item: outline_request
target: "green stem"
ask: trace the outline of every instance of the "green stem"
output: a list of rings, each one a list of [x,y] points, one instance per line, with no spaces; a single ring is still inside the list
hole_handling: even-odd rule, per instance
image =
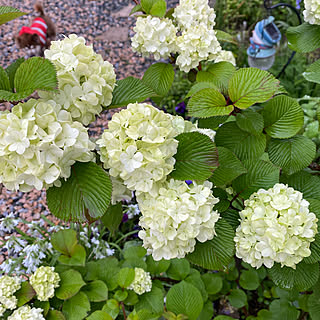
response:
[[[115,242],[115,244],[117,244],[123,240],[124,239],[130,236],[131,235],[135,234],[135,233],[139,232],[139,230],[136,230],[132,231],[124,235]]]

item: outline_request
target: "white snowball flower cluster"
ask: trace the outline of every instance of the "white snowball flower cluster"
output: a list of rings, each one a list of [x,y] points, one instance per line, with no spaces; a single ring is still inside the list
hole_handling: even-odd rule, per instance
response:
[[[2,316],[4,312],[8,309],[12,310],[16,308],[17,304],[17,299],[14,295],[15,292],[21,288],[21,282],[19,278],[17,277],[11,277],[6,275],[1,277],[0,278],[0,316]]]
[[[8,320],[45,320],[45,319],[42,314],[43,310],[40,308],[31,308],[30,306],[26,305],[23,306],[14,311],[12,315],[8,317]]]
[[[102,110],[102,106],[109,106],[112,100],[112,94],[116,81],[116,77],[113,66],[108,62],[103,60],[101,55],[95,53],[91,45],[89,46],[85,45],[85,38],[72,34],[61,41],[52,41],[50,49],[45,51],[45,57],[55,64],[57,71],[57,75],[59,83],[59,93],[41,92],[40,96],[47,99],[53,99],[71,113],[73,120],[79,121],[85,125],[95,120],[95,115],[99,114]]]
[[[173,23],[171,19],[165,18],[161,19],[157,17],[148,16],[146,17],[138,17],[135,27],[133,29],[135,33],[136,33],[132,39],[132,48],[134,52],[140,52],[143,56],[147,56],[152,53],[157,61],[161,58],[168,58],[172,52],[176,52],[176,36],[177,30]]]
[[[219,52],[221,51],[221,47],[216,37],[216,32],[212,29],[207,29],[204,25],[200,25],[192,26],[183,32],[182,35],[177,38],[177,42],[178,50],[179,55],[176,61],[176,63],[182,71],[189,72],[191,68],[196,68],[202,60],[214,60]]]
[[[41,301],[47,301],[54,296],[54,294],[55,288],[59,287],[60,277],[58,273],[54,272],[54,267],[50,267],[40,266],[30,278],[30,283],[37,295],[37,299]]]
[[[235,66],[236,66],[236,61],[234,56],[232,52],[230,51],[225,50],[221,50],[218,54],[215,59],[215,63],[221,62],[223,61],[228,62]]]
[[[70,114],[64,110],[52,100],[46,101],[30,99],[28,102],[19,104],[14,107],[11,112],[0,112],[0,181],[10,190],[30,191],[33,187],[39,190],[50,187],[53,184],[59,184],[58,178],[67,178],[71,175],[70,168],[76,161],[87,162],[92,160],[94,155],[90,150],[94,150],[94,144],[90,142],[87,130],[81,123],[72,121]]]
[[[134,269],[135,273],[135,277],[134,280],[127,289],[132,290],[139,295],[141,295],[145,293],[146,292],[150,292],[152,288],[152,282],[151,277],[149,272],[145,272],[142,268],[136,268]]]
[[[193,252],[197,240],[204,242],[213,238],[215,234],[215,224],[219,218],[219,213],[213,210],[214,205],[220,201],[212,195],[212,182],[206,181],[202,184],[193,183],[189,185],[183,181],[171,179],[170,180],[158,185],[158,192],[153,195],[143,193],[137,196],[137,199],[142,215],[138,224],[144,229],[139,232],[139,236],[143,241],[143,245],[155,260],[178,258],[182,258],[188,253]]]
[[[181,30],[185,30],[191,28],[189,27],[195,26],[201,24],[208,28],[212,29],[215,24],[215,19],[216,17],[214,9],[208,5],[208,0],[180,0],[179,5],[175,9],[173,15],[177,23]]]
[[[315,24],[320,25],[320,4],[319,0],[304,0],[305,9],[303,12],[305,21],[311,24]]]
[[[165,181],[167,176],[173,169],[175,161],[173,157],[177,150],[178,141],[173,138],[179,133],[174,127],[173,116],[167,114],[148,104],[129,104],[127,108],[114,115],[108,125],[109,127],[97,142],[100,149],[99,153],[106,169],[110,169],[109,173],[113,177],[120,177],[127,188],[134,191],[143,192],[151,192],[154,182]]]
[[[270,269],[276,261],[283,266],[294,268],[305,257],[309,256],[311,252],[309,248],[317,232],[317,219],[314,213],[309,212],[309,202],[303,199],[303,194],[284,184],[276,184],[274,187],[267,190],[261,189],[251,195],[249,199],[245,201],[245,209],[240,212],[241,222],[236,231],[236,235],[234,239],[236,244],[236,255],[252,266],[258,268],[263,265]]]

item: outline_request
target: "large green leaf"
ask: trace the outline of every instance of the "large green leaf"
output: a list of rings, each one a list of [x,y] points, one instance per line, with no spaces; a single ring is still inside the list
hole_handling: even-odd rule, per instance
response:
[[[255,270],[252,269],[248,270],[242,270],[239,281],[240,286],[245,289],[248,290],[256,290],[260,285],[260,280],[258,274],[259,273]]]
[[[54,249],[63,254],[69,256],[71,256],[74,250],[74,248],[77,244],[77,233],[75,230],[71,229],[62,229],[64,230],[60,230],[52,235],[51,238],[51,243]]]
[[[196,320],[201,312],[203,305],[203,300],[200,292],[195,286],[185,281],[183,281],[178,284],[174,285],[169,291],[167,295],[166,302],[167,310],[175,313],[176,314],[183,314],[187,316],[189,320]]]
[[[272,97],[278,90],[280,85],[278,80],[271,74],[266,71],[254,68],[242,68],[234,73],[232,77],[229,82],[229,86],[228,90],[229,96],[233,104],[237,107],[241,109],[245,109],[257,103],[261,103],[266,101]]]
[[[252,193],[257,191],[261,188],[267,189],[274,186],[275,184],[279,182],[280,168],[273,165],[272,163],[261,160],[248,160],[243,163],[247,169],[247,173],[243,174],[233,181],[232,185],[236,192],[244,198],[248,198]]]
[[[163,96],[167,94],[171,87],[174,80],[174,72],[173,67],[171,64],[163,63],[156,63],[152,65],[146,70],[146,71],[142,79],[143,82],[148,86],[152,88],[154,92],[161,96]]]
[[[288,139],[271,139],[271,140],[268,146],[268,150],[270,161],[279,166],[283,169],[284,173],[292,174],[306,167],[311,163],[314,158],[316,154],[316,146],[314,142],[306,137],[302,136],[295,136]]]
[[[251,159],[256,159],[261,157],[265,150],[266,146],[266,137],[264,134],[254,135],[246,131],[240,129],[235,122],[229,122],[222,125],[217,131],[215,139],[216,145],[230,149],[240,160]]]
[[[7,72],[7,73],[10,80],[10,86],[12,90],[14,87],[14,81],[15,75],[17,70],[20,66],[25,60],[23,57],[16,60],[9,66],[4,70]]]
[[[313,293],[313,294],[309,296],[308,303],[308,310],[310,314],[312,320],[320,320],[320,294],[318,293]]]
[[[17,291],[16,291],[14,295],[17,299],[17,307],[21,307],[22,306],[31,300],[36,296],[36,293],[31,285],[28,281],[25,281],[21,283],[21,288]]]
[[[304,291],[310,288],[318,281],[319,275],[319,263],[313,264],[307,264],[303,262],[300,262],[295,269],[288,267],[283,267],[277,262],[269,271],[271,278],[277,286],[281,287],[285,289],[296,289],[300,291]]]
[[[292,27],[288,28],[286,36],[288,37],[289,46],[292,50],[304,53],[310,52],[315,50],[320,47],[320,25],[312,25],[307,23],[303,23],[303,24],[296,27]]]
[[[206,88],[199,91],[193,95],[188,104],[188,111],[190,115],[195,117],[204,118],[215,116],[228,115],[234,110],[232,105],[227,106],[226,101],[223,95],[217,90],[210,88]]]
[[[302,127],[304,122],[303,111],[301,107],[298,102],[294,99],[287,96],[282,95],[276,97],[265,104],[262,113],[264,120],[265,131],[273,138],[281,138],[279,139],[289,138],[297,134]]]
[[[215,30],[216,34],[216,36],[219,42],[225,42],[234,44],[238,45],[238,43],[232,35],[228,34],[228,33],[221,30]]]
[[[21,11],[13,7],[9,6],[0,6],[0,25],[24,15],[28,14],[26,13]]]
[[[172,259],[170,265],[169,269],[166,272],[169,278],[176,280],[182,280],[186,278],[190,272],[190,263],[185,259],[179,259],[175,258],[177,259]]]
[[[303,74],[304,78],[309,81],[311,82],[320,83],[320,60],[317,60],[317,61],[310,65]]]
[[[155,275],[160,274],[164,272],[168,269],[170,265],[170,261],[168,260],[163,259],[159,261],[155,261],[152,256],[153,255],[148,255],[146,258],[147,267],[147,271]]]
[[[202,280],[205,285],[206,291],[207,289],[208,294],[217,294],[223,287],[223,281],[221,276],[217,274],[211,273],[206,273],[201,275]]]
[[[123,216],[122,204],[120,202],[114,205],[110,205],[108,209],[105,214],[101,217],[101,220],[105,227],[109,228],[108,229],[111,233],[115,232],[118,228],[122,220]]]
[[[85,293],[81,292],[78,293],[78,294],[71,298],[67,300],[63,303],[62,311],[66,318],[66,319],[71,320],[81,320],[85,318],[90,310],[91,309],[89,300]]]
[[[188,98],[192,96],[198,92],[203,89],[207,89],[210,88],[218,90],[218,88],[211,82],[198,82],[193,85],[190,90],[185,97],[186,98]]]
[[[206,118],[202,118],[198,120],[198,127],[201,128],[208,128],[214,130],[216,130],[230,117],[226,115],[224,116],[218,116]]]
[[[1,66],[0,69],[0,90],[11,91],[12,89],[10,84],[10,80],[9,77],[6,72]]]
[[[63,255],[59,256],[58,261],[63,264],[71,266],[85,266],[86,256],[86,251],[84,247],[82,245],[78,244],[73,248],[73,251],[71,255],[67,256],[68,255]]]
[[[213,173],[209,180],[213,182],[217,186],[222,186],[228,184],[240,175],[247,172],[247,170],[239,159],[235,156],[233,152],[226,148],[222,147],[218,147],[219,166]]]
[[[261,114],[252,110],[248,109],[247,109],[245,110],[244,110],[236,116],[236,122],[238,126],[241,130],[246,131],[255,135],[257,135],[261,134],[264,127],[264,120]]]
[[[99,310],[98,310],[94,312],[88,317],[87,316],[87,320],[113,320],[113,318],[107,313],[103,311]]]
[[[278,300],[273,300],[270,305],[271,319],[270,319],[268,314],[265,318],[259,318],[259,320],[276,320],[280,319],[287,320],[298,320],[300,312],[300,311],[287,300],[285,299],[276,299]]]
[[[228,299],[231,305],[236,308],[240,308],[244,307],[247,303],[247,296],[245,292],[243,290],[239,289],[232,289],[229,295],[228,294]]]
[[[315,239],[311,244],[310,246],[311,254],[309,257],[304,258],[304,260],[303,261],[308,264],[313,264],[320,261],[320,233],[318,232],[315,237]],[[319,232],[319,227],[318,230]]]
[[[135,305],[135,309],[138,311],[144,309],[145,309],[149,311],[154,314],[159,314],[159,315],[163,312],[164,306],[164,302],[163,298],[164,298],[162,290],[154,285],[153,284],[152,290],[149,292],[144,293],[143,295],[139,296],[139,302]]]
[[[119,272],[117,276],[117,281],[118,285],[122,288],[126,288],[134,281],[135,275],[135,271],[133,268],[129,268],[125,267],[127,268],[122,268]]]
[[[213,170],[217,168],[218,164],[218,157],[217,150],[214,143],[209,137],[198,132],[181,133],[175,138],[179,141],[177,153],[174,156],[176,160],[174,171],[171,174],[172,177],[179,180],[207,180],[212,174]]]
[[[66,320],[66,319],[63,314],[63,313],[59,312],[61,311],[55,310],[49,310],[49,311],[46,317],[46,320]]]
[[[70,298],[77,294],[82,287],[86,284],[83,280],[81,275],[78,271],[71,269],[68,270],[60,274],[60,282],[59,286],[55,291],[55,296],[61,300],[65,300]]]
[[[117,84],[113,92],[113,97],[111,105],[107,108],[113,108],[118,107],[125,106],[131,103],[141,102],[150,97],[157,96],[157,94],[148,86],[141,80],[133,77],[127,77],[127,78],[117,81]]]
[[[234,232],[232,228],[224,219],[220,219],[215,226],[216,235],[213,239],[208,241],[204,243],[197,242],[194,252],[188,254],[186,258],[191,262],[204,268],[214,270],[225,270],[230,262],[234,254],[235,247],[233,239],[234,237]]]
[[[166,13],[167,8],[166,1],[164,0],[157,0],[153,5],[150,11],[150,14],[154,16],[160,17],[164,17]]]
[[[80,290],[85,293],[90,301],[95,302],[99,302],[104,301],[108,299],[108,289],[106,285],[103,281],[99,280],[95,280],[91,282],[90,282]]]
[[[50,210],[54,215],[61,219],[82,222],[86,221],[88,219],[96,219],[104,215],[109,205],[111,199],[112,187],[111,181],[108,175],[103,169],[93,162],[85,163],[76,162],[71,169],[72,172],[67,181],[62,181],[61,187],[52,187],[47,190],[47,203]]]

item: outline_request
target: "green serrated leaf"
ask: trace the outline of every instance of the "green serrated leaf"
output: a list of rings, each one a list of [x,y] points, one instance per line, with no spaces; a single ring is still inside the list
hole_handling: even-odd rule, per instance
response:
[[[260,280],[257,272],[258,271],[250,269],[252,270],[246,270],[242,271],[240,276],[239,283],[241,287],[247,290],[256,290],[260,285]]]
[[[93,162],[84,163],[76,162],[71,169],[71,175],[67,181],[62,181],[61,187],[52,187],[47,190],[47,203],[50,210],[54,215],[63,220],[82,222],[87,221],[87,219],[96,219],[104,215],[109,205],[111,199],[112,187],[111,181],[108,175],[103,169]]]
[[[104,301],[108,299],[108,289],[106,285],[103,281],[99,280],[95,280],[91,282],[90,282],[81,289],[81,291],[85,293],[90,301],[95,302],[99,302]]]
[[[244,110],[236,116],[236,122],[238,126],[241,130],[249,132],[255,135],[257,135],[261,134],[264,127],[264,120],[261,114],[249,109],[245,109],[247,110]]]
[[[217,150],[212,140],[207,136],[197,132],[180,133],[176,138],[179,142],[177,153],[174,156],[176,160],[174,171],[170,174],[174,179],[183,180],[207,180],[212,174],[213,170],[217,168],[218,164],[218,159]]]
[[[235,248],[233,239],[234,237],[234,232],[232,228],[224,219],[220,219],[215,225],[215,230],[217,234],[213,239],[208,241],[204,243],[197,242],[194,252],[185,256],[189,261],[206,269],[217,270],[225,270],[233,257]]]
[[[320,261],[320,233],[317,233],[313,242],[312,241],[310,246],[311,254],[310,256],[303,259],[303,263],[304,262],[308,264],[313,264]]]
[[[170,265],[170,261],[163,259],[159,261],[155,261],[152,256],[153,255],[150,255],[146,257],[147,269],[148,272],[155,275],[160,274],[164,272],[168,269]]]
[[[141,80],[133,77],[127,77],[127,78],[117,81],[115,88],[113,92],[113,97],[111,105],[107,108],[113,108],[118,107],[125,106],[131,103],[141,102],[150,97],[157,96],[157,94],[148,86]]]
[[[294,27],[289,27],[286,34],[288,41],[289,47],[293,50],[303,53],[307,53],[315,50],[320,47],[320,25],[312,25],[308,23],[302,23],[304,24]]]
[[[202,298],[204,302],[208,300],[208,293],[206,290],[205,284],[204,283],[201,277],[201,275],[199,271],[193,268],[190,271],[190,273],[184,280],[189,283],[193,285],[198,289],[201,294]]]
[[[257,103],[261,103],[266,101],[272,97],[277,91],[279,87],[279,81],[271,74],[266,71],[254,68],[242,68],[234,73],[234,74],[230,80],[228,90],[229,96],[234,105],[235,106],[241,109],[245,109]]]
[[[149,14],[152,7],[157,1],[158,0],[141,0],[141,2],[140,2],[143,9],[145,13]]]
[[[7,91],[12,91],[12,88],[10,84],[10,80],[8,75],[4,69],[0,66],[0,90]]]
[[[55,293],[56,297],[62,300],[66,300],[76,295],[82,287],[86,284],[83,280],[81,275],[78,271],[71,269],[68,270],[60,274],[60,282],[59,286],[55,291]]]
[[[320,320],[320,296],[319,294],[313,293],[313,294],[309,296],[308,303],[308,310],[310,314],[312,320]]]
[[[123,252],[124,257],[125,259],[136,258],[142,258],[146,255],[147,251],[146,249],[140,246],[129,246],[131,247],[127,247]]]
[[[234,38],[233,36],[228,33],[221,30],[215,30],[217,39],[220,42],[224,42],[231,43],[237,45],[238,45],[238,43]]]
[[[153,5],[150,11],[150,14],[154,16],[160,17],[161,18],[165,16],[167,8],[167,5],[165,0],[157,0]]]
[[[291,305],[288,300],[283,300],[279,299],[281,300],[274,300],[270,305],[270,309],[272,316],[272,320],[284,319],[291,320],[297,320],[298,318],[300,313],[295,306]]]
[[[215,116],[217,117],[202,118],[198,120],[198,127],[201,128],[208,128],[214,130],[218,129],[229,117],[230,116]]]
[[[59,312],[61,311],[55,310],[49,310],[49,311],[46,317],[46,320],[66,320],[66,319],[63,314],[63,313]]]
[[[289,175],[299,171],[304,168],[308,166],[312,161],[316,155],[316,146],[314,142],[306,137],[302,136],[295,136],[288,139],[271,139],[271,140],[268,146],[268,150],[270,161],[282,168],[284,172]]]
[[[240,175],[247,172],[247,170],[239,159],[235,156],[233,152],[226,148],[222,147],[218,147],[219,166],[213,173],[209,180],[214,183],[215,186],[222,186],[230,183],[236,178]]]
[[[239,289],[232,289],[229,295],[228,294],[228,299],[231,305],[236,308],[240,308],[244,307],[247,303],[247,296],[245,292],[243,290]]]
[[[320,60],[317,60],[317,61],[311,64],[302,75],[303,75],[305,79],[311,82],[320,83]]]
[[[123,217],[123,212],[122,205],[120,202],[114,205],[110,205],[108,209],[104,215],[100,218],[105,227],[107,227],[110,232],[113,233],[117,230],[121,222]]]
[[[90,310],[91,309],[89,300],[85,293],[81,292],[78,293],[78,294],[67,300],[63,303],[62,311],[65,316],[68,320],[81,320],[85,318]]]
[[[233,181],[232,186],[239,195],[244,198],[248,198],[252,193],[257,191],[261,188],[267,189],[273,187],[277,183],[279,183],[280,168],[272,164],[272,163],[261,160],[248,160],[243,162],[247,169],[247,173],[243,174]]]
[[[192,96],[198,92],[203,89],[207,89],[209,88],[213,89],[218,90],[218,89],[215,84],[214,84],[211,82],[198,82],[193,85],[190,90],[185,97],[186,98],[188,98]]]
[[[169,269],[167,270],[167,274],[169,278],[176,280],[181,280],[185,279],[190,272],[190,263],[185,259],[176,259],[178,258],[170,260],[171,263]]]
[[[192,96],[188,103],[188,111],[189,115],[194,117],[205,118],[215,116],[228,115],[232,112],[234,107],[231,105],[227,105],[224,96],[217,90],[210,88],[206,88],[199,91]]]
[[[137,12],[139,12],[143,11],[141,4],[137,4],[137,5],[133,7],[129,15],[131,15]]]
[[[13,7],[9,6],[0,6],[0,25],[24,15],[28,14],[26,13],[21,11]]]
[[[277,286],[286,289],[296,289],[300,291],[304,291],[310,288],[318,281],[319,275],[319,263],[313,264],[307,264],[303,262],[298,263],[295,269],[288,267],[283,267],[277,262],[269,271],[271,278]]]
[[[266,137],[264,134],[254,135],[246,131],[240,129],[235,122],[229,122],[222,125],[217,131],[215,138],[215,140],[217,147],[224,147],[230,149],[240,160],[253,159],[257,159],[261,157],[265,150],[266,146]]]
[[[264,122],[265,130],[271,137],[280,139],[289,138],[297,134],[302,127],[304,122],[303,111],[301,107],[298,102],[294,99],[287,96],[282,95],[276,97],[265,104],[263,109],[262,114],[264,118]]]
[[[135,309],[138,311],[144,309],[145,309],[154,314],[156,314],[161,315],[163,311],[164,307],[164,302],[163,297],[164,299],[163,293],[161,289],[155,286],[153,286],[151,291],[149,292],[144,293],[143,295],[139,296],[139,302],[135,305]]]
[[[23,57],[16,60],[9,66],[4,70],[7,72],[7,73],[10,80],[10,87],[11,89],[14,88],[14,80],[16,72],[19,67],[25,60]]]
[[[195,286],[185,281],[183,281],[178,284],[174,285],[169,291],[167,295],[166,302],[167,310],[175,313],[176,314],[183,314],[187,316],[189,320],[196,320],[201,312],[203,305],[203,300],[200,292]]]
[[[103,311],[99,310],[98,310],[94,312],[91,315],[85,319],[89,320],[113,320],[113,318],[107,313]]]
[[[122,288],[126,288],[134,281],[135,275],[135,270],[132,268],[126,268],[128,267],[120,269],[120,270],[117,276],[117,281],[118,285]]]
[[[205,285],[206,291],[207,289],[208,294],[217,294],[222,289],[223,285],[223,281],[220,275],[211,273],[206,273],[201,275],[202,280]]]
[[[165,96],[170,89],[174,80],[174,72],[172,64],[162,63],[155,63],[148,68],[144,74],[142,79],[143,83],[153,89],[154,92],[160,96]],[[158,3],[161,1],[157,2]]]

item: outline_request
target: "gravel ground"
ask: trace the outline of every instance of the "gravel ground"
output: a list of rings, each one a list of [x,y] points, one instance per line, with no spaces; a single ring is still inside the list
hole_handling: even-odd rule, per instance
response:
[[[64,35],[68,35],[74,33],[87,39],[87,43],[92,44],[97,52],[103,55],[104,59],[113,64],[117,75],[117,79],[121,79],[128,76],[136,76],[140,77],[152,61],[138,56],[131,51],[129,40],[123,41],[108,41],[108,30],[116,34],[116,30],[127,30],[129,36],[132,36],[132,28],[135,21],[134,17],[121,16],[128,5],[133,5],[133,0],[104,0],[93,1],[85,0],[43,0],[44,8],[47,15],[53,20],[57,27],[58,34],[58,38],[62,39]],[[36,15],[33,11],[34,0],[0,0],[0,5],[12,6],[31,14],[22,17],[0,26],[0,48],[1,56],[0,65],[5,67],[18,58],[27,56],[28,52],[24,50],[19,50],[14,41],[14,37],[24,25],[28,26]],[[11,212],[18,213],[23,218],[28,220],[39,219],[40,213],[49,214],[46,204],[45,191],[32,191],[27,193],[17,192],[11,192],[3,188],[0,197],[0,217]],[[105,112],[90,127],[90,136],[99,136],[110,118],[112,114]],[[174,7],[178,2],[178,0],[168,0],[168,7]],[[8,107],[8,105],[0,105],[0,110]]]

